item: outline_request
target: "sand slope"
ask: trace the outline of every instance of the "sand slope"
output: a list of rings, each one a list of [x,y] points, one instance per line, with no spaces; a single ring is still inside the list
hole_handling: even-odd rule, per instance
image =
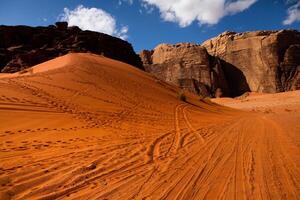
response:
[[[177,88],[159,81],[149,75],[121,62],[90,54],[70,54],[34,67],[22,73],[11,75],[2,75],[0,83],[0,181],[1,199],[173,199],[300,199],[300,138],[299,113],[296,109],[283,115],[260,112],[247,112],[217,105],[208,101],[200,101],[193,95],[188,96],[189,103],[179,102]],[[294,109],[300,105],[296,103]]]

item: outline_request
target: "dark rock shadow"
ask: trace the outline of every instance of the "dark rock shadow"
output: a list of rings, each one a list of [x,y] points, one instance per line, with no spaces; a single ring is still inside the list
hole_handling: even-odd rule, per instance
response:
[[[250,89],[245,76],[242,71],[233,65],[223,60],[221,60],[221,65],[227,81],[229,88],[230,92],[230,96],[233,97],[239,96],[245,93],[250,91]]]

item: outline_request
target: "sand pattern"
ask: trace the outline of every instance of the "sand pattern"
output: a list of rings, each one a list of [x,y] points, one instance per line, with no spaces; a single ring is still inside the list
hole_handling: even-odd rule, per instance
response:
[[[286,103],[293,101],[290,111],[276,110],[276,105],[271,109],[275,112],[244,111],[222,106],[207,100],[200,100],[191,94],[187,94],[188,103],[180,101],[177,96],[179,91],[176,87],[157,80],[151,76],[127,64],[91,54],[69,54],[34,67],[29,74],[2,76],[0,80],[0,199],[141,199],[145,200],[160,199],[300,199],[300,148],[299,103],[290,98]],[[223,100],[219,102],[230,106],[234,100]],[[52,65],[58,65],[62,66],[51,70]],[[300,97],[299,92],[291,94]],[[239,99],[242,109],[244,104]]]

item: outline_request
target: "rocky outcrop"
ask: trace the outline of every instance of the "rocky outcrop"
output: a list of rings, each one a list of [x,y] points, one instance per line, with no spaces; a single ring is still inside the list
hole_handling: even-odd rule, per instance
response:
[[[272,93],[298,89],[300,89],[299,79],[300,55],[299,45],[300,43],[300,34],[298,31],[290,30],[285,30],[281,31],[261,31],[241,33],[229,32],[225,32],[218,36],[203,43],[209,54],[220,58],[222,63],[222,67],[229,85],[230,90],[233,96],[241,95],[243,93],[248,90],[258,92]]]
[[[0,70],[3,72],[15,72],[23,69],[68,53],[71,52],[89,52],[102,55],[114,59],[142,68],[142,63],[138,55],[134,51],[131,45],[127,42],[117,38],[101,33],[89,31],[83,31],[77,27],[68,27],[67,22],[59,22],[55,25],[51,25],[47,27],[10,26],[0,26]]]
[[[89,31],[83,31],[77,27],[68,27],[67,22],[60,22],[46,27],[11,26],[0,26],[0,72],[16,72],[40,63],[71,52],[89,52],[102,55],[133,65],[153,74],[158,78],[177,85],[198,94],[209,96],[238,96],[248,91],[272,93],[300,89],[300,32],[293,30],[245,32],[247,33],[224,32],[220,35],[205,42],[201,45],[186,43],[182,43],[174,45],[162,44],[151,51],[144,50],[140,53],[140,57],[136,55],[131,45],[126,41],[101,33]]]
[[[153,50],[150,51],[146,50],[142,50],[139,55],[143,64],[143,65],[147,65],[147,66],[152,64],[152,56],[154,52]]]
[[[213,96],[216,90],[222,90],[222,93],[227,94],[228,90],[227,83],[222,70],[219,60],[209,55],[204,47],[194,44],[184,43],[174,45],[164,44],[157,46],[154,50],[150,51],[145,50],[140,53],[141,60],[143,61],[145,70],[153,74],[158,78],[177,85],[184,89],[206,96]]]
[[[213,96],[219,96],[222,94],[225,96],[239,96],[248,91],[271,93],[300,89],[300,32],[293,30],[283,30],[281,31],[261,31],[240,33],[230,32],[225,32],[218,36],[205,42],[201,45],[191,44],[182,44],[170,45],[164,44],[160,45],[151,51],[144,50],[140,54],[141,59],[144,64],[146,70],[161,79],[172,83],[196,93]]]

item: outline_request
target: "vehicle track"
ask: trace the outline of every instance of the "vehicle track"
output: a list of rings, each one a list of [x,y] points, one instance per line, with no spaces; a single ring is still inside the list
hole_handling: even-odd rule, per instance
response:
[[[286,120],[299,121],[297,113],[291,113],[285,121],[278,115],[240,111],[220,106],[205,100],[198,101],[188,94],[187,102],[178,101],[177,88],[160,82],[132,67],[100,57],[79,56],[84,62],[72,63],[67,67],[46,72],[0,79],[0,123],[0,197],[4,199],[125,199],[147,200],[156,199],[176,200],[211,199],[300,199],[300,173],[299,126],[290,127]]]

